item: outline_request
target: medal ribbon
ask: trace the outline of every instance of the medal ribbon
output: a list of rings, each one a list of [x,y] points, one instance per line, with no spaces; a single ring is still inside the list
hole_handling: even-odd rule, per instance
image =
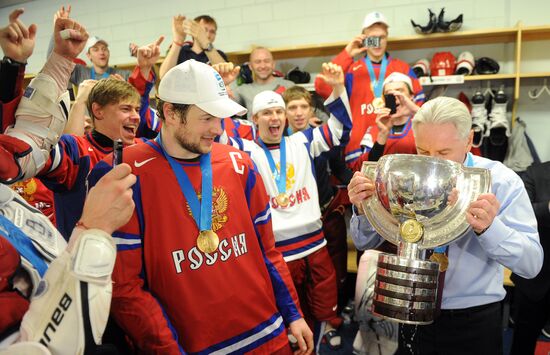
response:
[[[474,163],[473,162],[473,158],[471,153],[467,153],[466,160],[464,164],[467,167],[473,167]],[[445,246],[442,246],[434,248],[434,253],[441,253],[443,254],[447,252],[448,246],[449,245]]]
[[[92,65],[91,72],[91,78],[92,80],[96,80],[96,77],[97,75],[93,66]],[[107,71],[102,74],[101,75],[101,79],[110,77]]]
[[[202,178],[201,191],[202,198],[200,202],[197,195],[193,188],[190,180],[183,168],[176,160],[168,155],[162,144],[161,133],[155,140],[159,145],[163,154],[169,163],[176,177],[181,190],[189,204],[193,217],[200,231],[212,230],[212,197],[213,187],[212,178],[211,157],[210,153],[201,155],[200,160],[200,166]]]
[[[383,91],[383,84],[386,72],[388,62],[385,54],[384,53],[382,60],[379,74],[378,78],[376,78],[373,65],[369,57],[367,55],[364,59],[365,63],[366,63],[370,79],[372,85],[375,98],[381,98]]]
[[[285,140],[283,136],[280,143],[280,173],[277,169],[272,154],[262,140],[259,137],[258,140],[268,160],[270,168],[275,179],[277,187],[279,193],[286,193],[286,149]]]

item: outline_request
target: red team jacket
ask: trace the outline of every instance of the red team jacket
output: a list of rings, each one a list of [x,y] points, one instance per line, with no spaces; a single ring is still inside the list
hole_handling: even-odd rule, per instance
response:
[[[57,228],[67,241],[75,225],[81,215],[87,190],[86,185],[86,178],[94,166],[112,151],[112,141],[103,136],[107,142],[97,142],[91,134],[87,134],[83,136],[69,135],[63,135],[57,145],[50,153],[50,157],[45,166],[39,174],[40,179],[50,190],[54,191],[55,211]],[[145,79],[137,66],[128,80],[138,91],[142,97],[138,132],[147,136],[146,131],[152,131],[160,127],[148,105],[148,95],[154,83],[154,78]],[[144,140],[136,138],[134,142],[138,143]]]
[[[296,293],[286,265],[281,255],[275,248],[268,197],[262,179],[247,154],[231,147],[214,143],[211,155],[213,183],[213,208],[212,227],[221,240],[218,250],[210,255],[197,250],[196,241],[199,231],[175,176],[155,141],[143,143],[124,149],[124,161],[130,164],[138,180],[133,189],[136,208],[130,222],[114,234],[118,252],[113,277],[112,313],[119,325],[124,329],[141,352],[149,354],[203,353],[220,352],[268,354],[289,345],[285,326],[301,317]],[[195,190],[200,193],[201,175],[199,162],[180,161]],[[109,156],[94,168],[89,180],[91,186],[112,167]]]
[[[352,112],[353,126],[350,137],[350,141],[345,149],[345,155],[346,163],[350,165],[354,161],[358,159],[361,154],[365,152],[362,147],[361,142],[367,130],[371,126],[375,126],[375,120],[376,116],[372,102],[374,95],[371,87],[371,83],[367,67],[363,59],[353,62],[353,58],[344,50],[331,61],[341,66],[346,73],[345,80],[346,89],[350,100],[350,107]],[[419,105],[423,103],[425,98],[422,88],[414,73],[407,63],[388,55],[388,63],[386,71],[386,77],[394,72],[400,72],[411,77],[413,83],[414,101]],[[316,91],[322,96],[326,98],[330,95],[332,88],[321,79],[319,77],[315,82]],[[375,75],[379,76],[380,64],[373,64]]]
[[[412,116],[406,123],[402,132],[398,133],[390,133],[384,147],[383,155],[392,154],[417,154],[415,141],[412,129]],[[366,153],[364,153],[356,160],[352,162],[351,166],[353,171],[360,171],[363,162],[368,161],[369,153],[377,139],[378,131],[379,133],[378,126],[375,124],[367,129],[364,140]]]

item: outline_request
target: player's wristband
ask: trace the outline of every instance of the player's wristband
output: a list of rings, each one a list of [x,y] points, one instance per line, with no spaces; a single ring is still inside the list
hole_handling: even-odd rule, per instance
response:
[[[80,228],[86,230],[92,229],[87,226],[86,226],[82,220],[80,220],[76,223],[75,228]]]
[[[4,63],[15,66],[24,66],[28,63],[24,62],[20,62],[13,59],[7,56],[4,56],[3,60],[2,58],[2,63]]]

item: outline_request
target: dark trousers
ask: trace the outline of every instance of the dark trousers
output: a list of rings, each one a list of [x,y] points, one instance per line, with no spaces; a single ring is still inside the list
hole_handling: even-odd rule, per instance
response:
[[[345,285],[347,277],[347,255],[346,224],[344,216],[345,207],[340,205],[333,208],[329,207],[322,216],[323,226],[323,232],[327,241],[327,250],[332,260],[336,275],[338,298],[338,312],[339,314],[346,304],[348,298],[345,294]]]
[[[514,334],[511,353],[513,355],[534,354],[537,340],[548,319],[550,319],[550,290],[541,300],[535,301],[530,299],[517,287],[514,292],[514,304],[515,308],[514,317]]]
[[[455,355],[472,355],[476,354],[483,355],[503,355],[502,322],[502,315],[501,304],[498,302],[480,306],[457,310],[442,310],[440,316],[431,325],[400,325],[399,334],[399,347],[396,354],[401,355]]]

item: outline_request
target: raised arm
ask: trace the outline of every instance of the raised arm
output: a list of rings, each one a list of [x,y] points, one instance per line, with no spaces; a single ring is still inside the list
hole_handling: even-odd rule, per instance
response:
[[[197,21],[191,20],[186,20],[183,25],[186,33],[190,34],[204,52],[212,65],[225,62],[225,60],[218,51],[214,48],[207,50],[212,45],[209,41],[206,33],[204,29]]]
[[[346,46],[342,52],[335,57],[331,62],[342,67],[344,74],[348,69],[353,63],[354,57],[359,56],[366,53],[367,48],[362,44],[366,36],[362,34],[353,38]],[[325,99],[329,97],[332,90],[331,85],[325,81],[323,77],[316,76],[318,77],[315,80],[315,91]]]
[[[128,81],[135,87],[141,96],[140,115],[140,121],[138,129],[136,133],[136,137],[154,138],[160,130],[161,126],[161,122],[153,111],[150,106],[150,93],[154,85],[156,78],[153,68],[160,55],[160,45],[164,39],[163,35],[153,42],[147,45],[138,48],[137,53],[138,64]]]
[[[56,19],[54,31],[55,44],[54,51],[39,74],[31,81],[17,109],[15,127],[7,129],[6,134],[11,137],[0,139],[0,143],[6,151],[14,153],[10,160],[5,160],[6,165],[15,166],[15,169],[7,169],[12,173],[16,171],[17,175],[4,175],[5,171],[1,172],[0,180],[13,182],[18,179],[35,176],[45,164],[49,156],[50,150],[57,144],[65,125],[68,116],[69,100],[66,89],[70,74],[74,67],[72,61],[82,50],[88,37],[86,30],[73,19]],[[15,150],[10,150],[14,145],[14,138],[17,144],[30,148],[23,152],[19,148]],[[61,37],[62,30],[65,35],[66,40]],[[7,144],[2,144],[6,140],[10,140]],[[23,42],[16,44],[21,46]]]
[[[96,84],[98,80],[88,79],[82,82],[79,86],[78,90],[78,94],[75,101],[72,105],[69,113],[69,117],[65,128],[63,134],[83,135],[85,133],[86,125],[86,117],[90,115],[87,110],[87,103],[88,97],[92,89]]]
[[[325,104],[331,114],[327,123],[315,128],[306,130],[292,135],[290,139],[300,139],[300,135],[305,136],[310,145],[309,148],[312,157],[316,157],[329,150],[333,147],[347,144],[352,125],[351,117],[347,95],[344,84],[344,75],[341,67],[333,63],[323,63],[322,68],[322,73],[318,75],[333,88],[332,94]]]
[[[58,18],[70,18],[71,6],[72,5],[67,5],[66,8],[63,4],[55,14],[54,13],[53,20],[53,24],[55,27],[55,23]],[[53,32],[49,42],[46,57],[46,59],[50,56],[53,51],[54,46],[55,42],[54,35]]]
[[[31,82],[27,88],[16,112],[16,125],[5,133],[23,141],[32,147],[32,153],[19,161],[25,178],[34,177],[44,166],[49,156],[50,150],[57,144],[68,118],[69,98],[66,89],[70,75],[74,67],[73,59],[82,51],[88,38],[86,30],[77,22],[71,19],[57,18],[54,30],[55,45],[54,50],[41,71]],[[65,38],[60,37],[63,30]]]
[[[0,47],[4,54],[4,59],[0,65],[0,97],[0,101],[2,105],[2,110],[0,114],[0,134],[9,126],[13,124],[15,119],[15,110],[21,97],[24,73],[28,58],[31,56],[35,45],[36,25],[32,25],[27,28],[21,21],[19,17],[24,13],[24,9],[15,9],[9,16],[9,22],[7,26],[0,29]]]
[[[137,55],[138,65],[143,76],[148,80],[154,76],[153,68],[160,56],[160,45],[164,40],[164,36],[160,36],[157,40],[147,45],[138,48]]]
[[[160,79],[173,67],[177,64],[178,57],[187,35],[183,27],[183,23],[187,17],[179,14],[174,16],[172,20],[172,43],[166,56],[163,62],[160,67],[159,71],[159,75]]]

